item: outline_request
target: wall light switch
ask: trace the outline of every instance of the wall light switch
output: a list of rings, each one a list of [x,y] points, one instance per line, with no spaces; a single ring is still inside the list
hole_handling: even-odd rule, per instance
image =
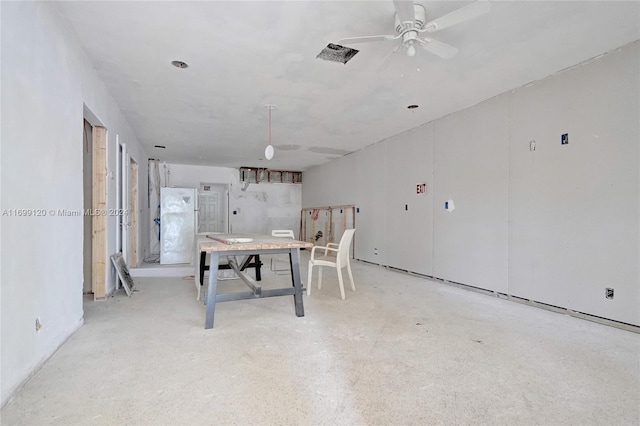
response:
[[[564,145],[565,145],[569,143],[568,133],[566,133],[561,135],[561,144]]]

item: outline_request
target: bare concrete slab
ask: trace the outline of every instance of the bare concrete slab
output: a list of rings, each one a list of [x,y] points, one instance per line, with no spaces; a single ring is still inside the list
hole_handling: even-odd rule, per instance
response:
[[[341,301],[334,271],[325,272],[322,289],[305,298],[305,317],[296,318],[290,297],[220,303],[217,307],[215,329],[204,330],[204,306],[196,301],[193,281],[176,278],[136,278],[136,291],[130,299],[122,292],[104,302],[85,302],[85,323],[1,412],[3,425],[23,424],[188,424],[297,425],[554,424],[635,425],[640,423],[640,336],[630,332],[469,291],[359,262],[352,262],[357,289]],[[280,286],[289,278],[264,269],[262,286]],[[238,280],[221,282],[219,291],[234,291],[244,286]]]

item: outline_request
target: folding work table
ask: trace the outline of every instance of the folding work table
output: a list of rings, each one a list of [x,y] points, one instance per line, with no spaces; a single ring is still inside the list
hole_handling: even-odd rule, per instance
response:
[[[198,236],[197,241],[199,265],[196,276],[202,280],[205,265],[204,260],[206,253],[210,254],[208,286],[206,302],[205,330],[213,327],[216,302],[250,299],[290,295],[294,296],[295,314],[299,317],[305,316],[302,298],[303,290],[299,265],[301,248],[313,248],[313,243],[263,235],[242,235],[214,234],[216,235]],[[248,266],[255,267],[258,272],[261,264],[259,255],[285,253],[289,254],[291,269],[292,287],[273,289],[262,289],[255,280],[248,276],[243,270]],[[221,256],[227,256],[229,265],[244,282],[249,287],[250,291],[231,293],[217,294],[219,261]],[[254,259],[254,263],[250,264],[246,260],[243,265],[238,265],[233,256],[248,256],[247,259]],[[259,272],[255,273],[259,279]],[[196,284],[200,284],[197,279]]]

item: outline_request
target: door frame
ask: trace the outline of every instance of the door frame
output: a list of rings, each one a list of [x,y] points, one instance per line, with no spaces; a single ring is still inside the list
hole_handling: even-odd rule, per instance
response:
[[[92,209],[93,177],[92,169],[93,165],[93,145],[92,141],[93,135],[93,126],[87,118],[83,116],[83,141],[82,145],[83,157],[83,208],[85,212],[83,218],[83,294],[89,294],[93,292],[92,273],[92,246],[93,242],[92,219],[90,214],[86,214],[86,211]]]
[[[128,210],[129,220],[129,224],[128,228],[129,232],[130,250],[128,259],[130,267],[137,267],[138,263],[138,215],[139,211],[138,196],[138,173],[139,169],[138,164],[132,157],[129,158],[130,166],[129,170],[130,172],[129,199],[130,201]]]
[[[106,185],[107,173],[107,128],[100,126],[93,126],[92,135],[92,146],[93,150],[92,167],[92,183],[93,187],[92,196],[92,212],[98,212],[107,211],[107,189]],[[106,248],[106,240],[107,216],[102,214],[92,214],[92,289],[94,296],[94,300],[103,299],[106,297],[106,261],[107,257]]]
[[[116,252],[122,253],[126,263],[128,263],[129,242],[128,233],[128,222],[127,211],[129,204],[128,200],[129,196],[129,189],[128,180],[129,170],[127,144],[121,141],[118,134],[116,137],[116,209],[114,213],[116,222]],[[119,288],[120,280],[116,275],[116,288]]]

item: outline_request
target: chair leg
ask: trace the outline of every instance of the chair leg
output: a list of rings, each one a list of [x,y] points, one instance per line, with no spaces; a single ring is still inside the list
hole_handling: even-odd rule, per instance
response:
[[[322,273],[322,266],[319,266],[318,269],[318,289],[321,289]]]
[[[345,298],[345,294],[344,290],[343,279],[342,275],[341,268],[336,268],[340,289],[342,300],[346,299]]]
[[[355,285],[351,269],[349,263],[347,263],[347,269],[351,284],[351,287],[353,291],[356,291]]]
[[[308,271],[307,290],[307,295],[310,296],[311,289],[312,283],[312,271],[313,265],[311,261],[310,260],[308,267]]]

